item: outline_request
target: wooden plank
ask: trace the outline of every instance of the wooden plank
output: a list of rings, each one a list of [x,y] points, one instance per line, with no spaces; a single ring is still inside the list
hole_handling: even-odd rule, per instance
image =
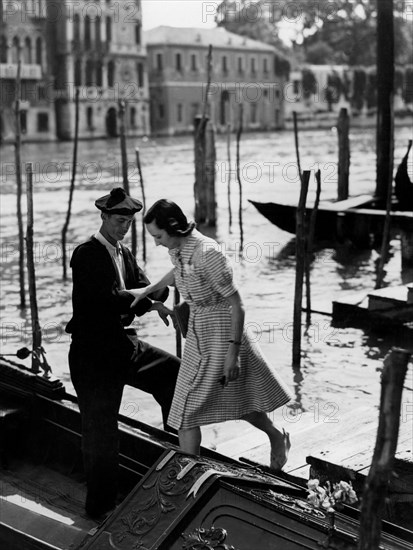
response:
[[[374,198],[370,195],[359,195],[361,196],[350,197],[344,200],[335,202],[320,202],[320,208],[322,207],[323,209],[340,212],[345,211],[352,208],[356,208],[362,205],[366,205],[368,203],[373,202]]]

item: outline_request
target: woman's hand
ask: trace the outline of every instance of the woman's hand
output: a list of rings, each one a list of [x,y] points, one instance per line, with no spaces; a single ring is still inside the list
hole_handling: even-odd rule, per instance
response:
[[[228,384],[228,383],[235,380],[240,376],[239,347],[230,343],[224,363],[224,372],[223,372],[225,379],[224,384],[225,388]]]
[[[141,300],[147,296],[150,292],[150,290],[148,293],[148,287],[144,287],[146,288],[132,289],[125,289],[127,292],[131,294],[134,298],[134,300],[130,306],[130,308],[132,308]]]
[[[173,311],[166,307],[162,302],[157,301],[152,304],[150,311],[157,311],[160,317],[166,326],[169,326],[169,322],[168,317],[173,315]]]

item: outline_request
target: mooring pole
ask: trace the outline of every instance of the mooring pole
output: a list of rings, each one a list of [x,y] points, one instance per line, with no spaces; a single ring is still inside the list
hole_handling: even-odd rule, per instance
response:
[[[239,108],[239,116],[237,132],[236,137],[236,174],[239,190],[239,202],[238,213],[240,233],[240,250],[242,254],[243,248],[243,243],[244,239],[243,232],[242,200],[243,200],[242,187],[242,182],[240,172],[240,145],[241,137],[243,129],[243,105],[244,104],[240,103]]]
[[[300,367],[301,359],[301,323],[302,307],[303,285],[306,257],[306,238],[305,215],[305,209],[309,183],[311,172],[306,169],[303,174],[299,201],[296,214],[296,270],[295,285],[294,308],[293,333],[293,367]]]
[[[26,235],[27,257],[27,264],[29,287],[30,307],[31,313],[32,335],[32,371],[37,374],[42,368],[44,371],[44,375],[48,376],[51,370],[45,358],[45,353],[42,344],[42,334],[39,320],[37,300],[35,272],[34,257],[34,238],[33,240],[34,228],[33,187],[33,163],[26,163],[26,169],[27,181],[26,185],[27,201],[27,231]]]
[[[298,125],[297,114],[294,110],[293,115],[293,120],[294,132],[295,144],[297,163],[297,167],[299,178],[301,183],[303,178],[300,160],[299,146]]]
[[[377,4],[377,99],[377,121],[376,144],[377,158],[376,181],[376,196],[380,198],[385,202],[390,188],[389,181],[393,176],[394,132],[393,119],[394,81],[394,31],[393,0],[380,0]]]
[[[316,195],[314,205],[311,211],[310,220],[307,236],[306,249],[305,275],[306,289],[306,322],[308,328],[311,323],[311,310],[312,312],[311,303],[311,265],[313,258],[313,247],[316,221],[321,191],[321,173],[318,169],[315,175],[317,184]]]
[[[20,298],[20,308],[26,308],[25,287],[24,264],[24,246],[23,223],[22,208],[21,204],[22,200],[22,187],[21,164],[21,111],[20,107],[21,99],[21,47],[19,42],[17,54],[18,56],[15,95],[15,106],[14,110],[15,120],[15,154],[16,176],[17,194],[16,192],[17,206],[17,215],[19,246],[19,276]]]
[[[175,326],[176,349],[176,353],[177,357],[181,358],[182,356],[182,336],[178,323],[176,323]],[[173,301],[174,305],[178,305],[180,301],[180,295],[179,291],[175,286],[174,292],[174,296]]]
[[[125,191],[127,195],[130,195],[129,181],[128,176],[128,164],[127,155],[126,134],[125,113],[126,109],[126,105],[124,100],[119,100],[119,110],[120,132],[121,159],[122,163],[122,170],[123,186]],[[137,248],[137,236],[136,221],[133,217],[131,228],[131,245],[132,253],[136,258]]]
[[[72,166],[72,174],[69,195],[68,208],[64,225],[62,229],[62,253],[63,275],[63,279],[66,280],[67,278],[66,241],[66,237],[70,221],[72,203],[74,191],[76,174],[77,162],[78,137],[79,131],[79,89],[77,86],[75,94],[75,127],[74,144]]]
[[[231,125],[229,122],[227,125],[227,148],[228,168],[227,197],[228,207],[229,225],[229,229],[231,232],[232,222],[232,218],[231,195],[231,174],[232,170],[231,169],[231,147],[230,149],[231,141]]]
[[[339,201],[348,199],[349,194],[349,179],[350,157],[349,126],[349,116],[346,108],[341,108],[339,115],[337,124],[338,138],[338,147],[339,151],[338,156],[338,183],[337,198]]]
[[[144,183],[140,159],[140,152],[138,147],[135,148],[136,160],[136,165],[138,170],[140,181],[141,193],[142,195],[143,211],[145,214],[146,208],[146,200]],[[146,260],[146,231],[145,224],[143,221],[143,215],[142,217],[142,256],[144,263]]]
[[[194,121],[194,145],[195,167],[194,197],[195,205],[195,221],[198,223],[205,223],[208,217],[207,206],[207,188],[206,165],[206,127],[209,118],[207,114],[212,74],[212,45],[209,45],[207,59],[207,83],[203,100],[202,114],[201,117],[196,117]]]
[[[397,444],[400,420],[400,409],[404,382],[410,355],[408,351],[394,347],[384,361],[380,402],[379,421],[376,443],[371,466],[365,483],[361,505],[359,550],[378,550],[380,545],[382,521],[389,481],[391,477]]]

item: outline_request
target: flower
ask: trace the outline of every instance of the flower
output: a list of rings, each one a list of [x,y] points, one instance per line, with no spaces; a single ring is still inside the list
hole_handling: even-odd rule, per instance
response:
[[[322,508],[329,512],[333,512],[336,507],[338,508],[345,504],[352,504],[358,501],[357,496],[350,482],[339,481],[339,483],[335,483],[332,487],[329,481],[326,482],[326,488],[322,487],[318,479],[312,479],[307,482],[307,485],[309,494],[307,498],[308,503],[315,508]]]

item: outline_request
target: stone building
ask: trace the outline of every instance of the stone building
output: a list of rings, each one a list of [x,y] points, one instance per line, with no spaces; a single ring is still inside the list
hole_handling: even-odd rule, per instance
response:
[[[1,141],[14,140],[16,127],[15,114],[16,86],[19,58],[21,63],[20,78],[21,82],[20,123],[22,138],[29,140],[49,140],[55,138],[55,125],[53,91],[53,81],[50,60],[47,50],[46,31],[47,27],[46,10],[46,0],[14,1],[7,0],[0,4],[2,10],[0,28],[0,137]]]
[[[154,134],[174,134],[192,132],[194,118],[201,113],[207,86],[207,56],[209,45],[213,46],[212,75],[209,96],[209,115],[218,131],[225,131],[229,123],[235,129],[239,118],[239,104],[243,104],[243,125],[246,130],[272,130],[282,128],[284,124],[283,87],[288,75],[288,64],[272,46],[229,32],[222,28],[206,29],[161,26],[143,33],[147,51],[147,58],[151,104],[151,127]]]
[[[48,0],[48,20],[51,49],[53,53],[53,71],[55,78],[55,96],[57,135],[60,139],[71,139],[74,133],[75,117],[75,90],[79,89],[79,137],[84,138],[115,136],[119,133],[118,107],[120,100],[124,100],[126,105],[125,122],[127,135],[142,135],[149,133],[148,84],[146,72],[146,53],[141,38],[141,28],[142,16],[140,0],[76,0]]]

